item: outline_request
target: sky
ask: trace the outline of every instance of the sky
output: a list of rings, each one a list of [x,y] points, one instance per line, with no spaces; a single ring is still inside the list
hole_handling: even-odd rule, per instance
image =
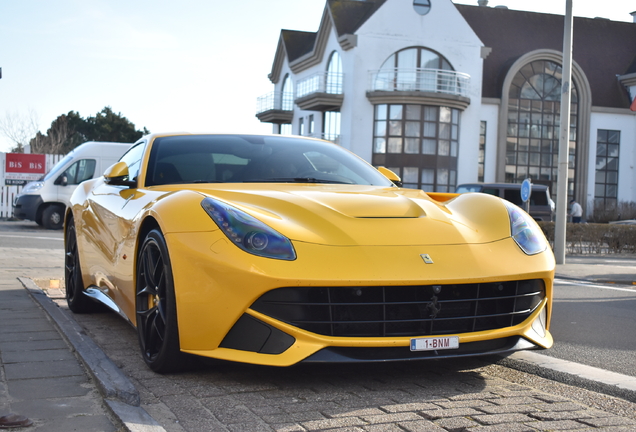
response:
[[[58,116],[73,110],[84,118],[93,116],[107,106],[128,119],[140,130],[145,127],[152,132],[170,131],[248,133],[272,133],[272,124],[262,123],[255,117],[257,97],[273,91],[273,84],[268,80],[281,29],[317,31],[326,0],[171,0],[0,0],[0,120],[9,116],[25,121],[33,119],[43,134]],[[636,0],[611,0],[600,2],[573,0],[574,16],[607,18],[617,21],[633,22],[630,12],[636,11]],[[490,0],[488,7],[504,5],[511,9],[560,14],[565,14],[565,0]],[[8,152],[13,145],[9,140],[0,135],[0,152]],[[456,0],[455,3],[477,5],[477,0]]]

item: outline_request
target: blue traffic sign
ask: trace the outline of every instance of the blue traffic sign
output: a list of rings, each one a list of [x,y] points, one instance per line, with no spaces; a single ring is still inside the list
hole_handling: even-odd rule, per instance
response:
[[[526,179],[522,182],[521,189],[521,198],[524,203],[528,201],[530,197],[531,194],[532,184],[530,179]]]

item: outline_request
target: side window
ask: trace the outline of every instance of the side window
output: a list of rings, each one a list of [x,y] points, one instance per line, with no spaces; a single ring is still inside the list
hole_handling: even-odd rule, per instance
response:
[[[146,141],[137,144],[130,149],[120,158],[120,162],[125,162],[128,167],[129,173],[129,180],[136,180],[139,174],[141,161],[145,147]]]
[[[533,191],[531,194],[531,205],[545,206],[549,205],[548,202],[548,196],[546,192],[544,191]]]
[[[504,191],[504,198],[509,201],[516,205],[520,206],[524,203],[521,199],[521,194],[520,190],[514,189],[507,189],[505,190]]]
[[[484,188],[481,192],[492,195],[497,196],[499,196],[499,190],[495,188]]]
[[[83,159],[78,161],[72,165],[64,172],[63,176],[65,176],[68,185],[76,185],[86,180],[93,178],[96,162],[94,159]]]
[[[96,162],[94,159],[87,159],[78,161],[77,165],[77,169],[76,184],[78,184],[86,180],[93,178],[95,172]]]

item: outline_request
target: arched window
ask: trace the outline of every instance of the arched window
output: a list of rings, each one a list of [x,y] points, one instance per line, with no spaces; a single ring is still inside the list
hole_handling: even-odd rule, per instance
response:
[[[342,94],[342,81],[343,77],[341,57],[337,51],[334,51],[331,55],[329,60],[327,69],[326,88],[326,93],[337,94]]]
[[[440,86],[445,86],[444,77],[437,71],[453,71],[451,64],[441,55],[424,47],[411,47],[399,51],[391,55],[383,64],[377,76],[375,86],[375,90],[404,91],[414,91],[414,90],[435,92],[440,91]]]
[[[288,73],[284,79],[282,87],[281,96],[281,109],[284,111],[293,111],[293,85],[290,77]]]
[[[560,127],[560,109],[562,68],[558,63],[546,60],[536,60],[524,65],[513,78],[509,91],[508,116],[506,150],[505,181],[517,183],[531,177],[536,183],[546,184],[556,193]],[[577,138],[578,92],[573,84],[569,151],[568,193],[570,197],[574,196],[574,188],[577,166]]]

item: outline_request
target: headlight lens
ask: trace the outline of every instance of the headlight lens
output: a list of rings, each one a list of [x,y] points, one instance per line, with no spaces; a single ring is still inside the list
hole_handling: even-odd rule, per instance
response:
[[[37,182],[31,182],[26,185],[21,192],[23,194],[32,193],[37,191],[41,189],[44,185],[44,183],[39,181],[35,181]]]
[[[243,211],[217,200],[207,197],[200,203],[206,212],[233,243],[246,252],[259,256],[284,260],[295,260],[296,256],[294,248],[289,239]]]
[[[534,255],[544,251],[547,247],[547,243],[545,237],[532,218],[520,208],[509,202],[504,200],[509,216],[511,227],[511,236],[526,255]]]

